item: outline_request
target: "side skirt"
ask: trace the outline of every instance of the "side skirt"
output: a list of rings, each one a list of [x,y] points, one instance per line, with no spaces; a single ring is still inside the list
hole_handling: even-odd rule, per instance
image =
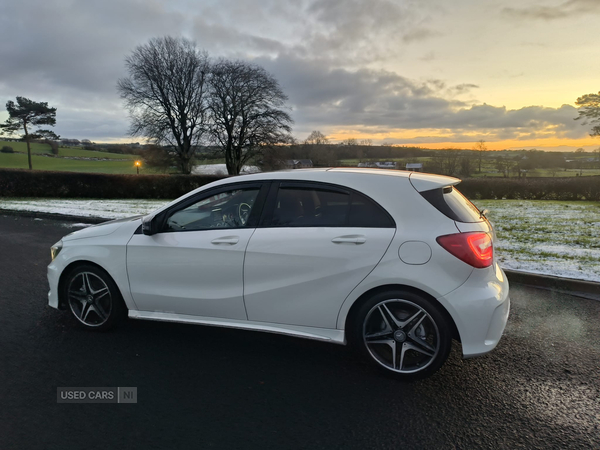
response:
[[[309,327],[261,322],[256,322],[232,319],[224,319],[208,317],[176,314],[172,313],[129,310],[129,317],[135,319],[151,320],[204,325],[267,332],[323,341],[333,343],[345,345],[345,335],[344,330]]]

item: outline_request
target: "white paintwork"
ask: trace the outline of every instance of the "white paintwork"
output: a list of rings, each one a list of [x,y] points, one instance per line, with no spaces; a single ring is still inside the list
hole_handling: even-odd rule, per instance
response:
[[[495,264],[490,267],[482,269],[474,269],[468,280],[459,288],[438,299],[454,319],[461,338],[463,354],[466,357],[476,357],[487,353],[494,349],[500,340],[506,324],[510,307],[508,283],[506,276],[499,265]]]
[[[268,228],[168,233],[147,236],[133,233],[142,222],[138,218],[84,229],[64,238],[62,251],[48,268],[50,306],[59,307],[57,289],[60,276],[68,265],[75,262],[90,261],[102,267],[113,277],[123,296],[131,317],[212,325],[268,331],[344,343],[346,320],[351,307],[362,295],[382,286],[406,286],[421,290],[446,309],[456,324],[466,357],[480,355],[494,348],[503,331],[509,309],[508,284],[503,273],[496,263],[490,268],[476,269],[457,259],[437,244],[435,237],[460,231],[489,231],[487,223],[459,224],[444,216],[422,198],[418,191],[458,184],[458,179],[420,173],[371,169],[301,169],[290,171],[256,174],[220,180],[191,192],[149,215],[153,216],[184,199],[214,187],[239,182],[266,180],[303,180],[330,183],[353,188],[376,200],[396,221],[396,229],[316,228]],[[424,263],[426,253],[424,244],[431,250],[430,258]],[[409,243],[416,241],[424,243],[417,246]]]
[[[431,247],[427,243],[420,241],[406,241],[399,247],[399,257],[405,264],[414,265],[419,265],[426,264],[431,259],[432,253]]]
[[[143,311],[135,311],[129,310],[129,318],[185,323],[205,325],[268,332],[324,341],[339,344],[345,344],[345,334],[343,330],[287,325],[270,324],[262,322],[255,322],[244,320],[229,319],[229,320],[206,317]]]
[[[456,185],[462,180],[452,177],[423,173],[411,172],[410,177],[410,181],[414,188],[419,192],[421,192],[441,187],[446,187]]]
[[[100,225],[79,230],[63,238],[63,247],[57,258],[48,265],[48,278],[50,287],[49,296],[49,305],[57,308],[59,303],[58,298],[58,285],[60,276],[70,264],[82,261],[88,261],[98,265],[109,273],[119,288],[128,309],[137,309],[130,292],[126,266],[126,245],[134,232],[141,225],[141,219],[137,218],[118,220],[118,226],[114,227],[115,222],[109,222]],[[105,234],[105,226],[111,230],[110,234]]]
[[[251,239],[247,249],[244,278],[244,296],[249,320],[274,323],[329,328],[335,328],[339,310],[347,295],[368,275],[383,256],[394,234],[395,229],[367,228],[309,228],[271,228],[257,229]]]
[[[127,267],[131,292],[139,310],[246,320],[247,319],[243,298],[243,276],[244,252],[254,229],[221,230],[217,228],[211,230],[160,233],[150,236],[139,234],[133,236],[127,246]]]

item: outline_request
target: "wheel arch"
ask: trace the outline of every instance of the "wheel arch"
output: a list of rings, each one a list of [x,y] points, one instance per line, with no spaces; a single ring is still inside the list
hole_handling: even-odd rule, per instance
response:
[[[123,294],[118,284],[112,275],[103,267],[97,263],[89,260],[77,260],[68,264],[63,270],[59,278],[58,289],[58,305],[59,309],[63,310],[67,309],[66,300],[63,295],[64,288],[66,281],[67,275],[75,268],[79,266],[86,265],[94,266],[104,272],[113,282],[119,291],[121,298],[123,298]]]
[[[451,315],[443,305],[435,298],[423,290],[408,285],[396,284],[389,284],[375,287],[365,292],[353,302],[346,316],[344,323],[344,330],[346,330],[346,335],[350,324],[363,302],[372,296],[384,292],[401,290],[421,296],[429,301],[435,306],[436,306],[444,317],[448,324],[452,333],[452,337],[459,342],[461,341],[459,332],[455,322]]]

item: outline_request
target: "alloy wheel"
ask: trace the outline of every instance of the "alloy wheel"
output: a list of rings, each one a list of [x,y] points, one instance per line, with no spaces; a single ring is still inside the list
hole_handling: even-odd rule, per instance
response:
[[[372,358],[385,368],[398,373],[409,374],[418,372],[426,368],[434,361],[440,350],[440,334],[437,325],[431,316],[425,309],[413,302],[401,299],[389,299],[378,303],[372,307],[365,317],[363,325],[363,339],[366,347]]]
[[[104,324],[109,319],[112,309],[112,298],[110,290],[105,281],[97,275],[91,272],[79,272],[70,281],[67,292],[69,306],[75,317],[83,324],[90,327],[98,327]]]

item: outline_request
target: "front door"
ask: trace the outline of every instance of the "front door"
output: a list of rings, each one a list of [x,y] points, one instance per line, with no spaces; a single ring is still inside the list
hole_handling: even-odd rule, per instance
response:
[[[127,268],[132,296],[139,310],[242,320],[247,319],[243,299],[243,266],[246,247],[255,229],[252,221],[260,202],[258,201],[261,185],[239,186],[209,192],[184,201],[170,210],[162,222],[161,231],[153,235],[135,234],[127,245]]]

